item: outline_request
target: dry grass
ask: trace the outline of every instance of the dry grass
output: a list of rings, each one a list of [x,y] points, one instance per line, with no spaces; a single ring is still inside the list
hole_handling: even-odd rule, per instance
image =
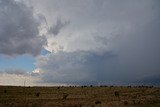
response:
[[[160,107],[160,88],[146,87],[93,87],[95,86],[89,87],[24,87],[19,87],[1,86],[0,89],[0,107]]]

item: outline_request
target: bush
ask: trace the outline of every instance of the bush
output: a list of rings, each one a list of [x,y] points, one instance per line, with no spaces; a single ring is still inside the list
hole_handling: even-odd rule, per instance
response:
[[[141,101],[138,101],[137,104],[141,104]]]
[[[39,91],[38,93],[35,94],[38,98],[40,95]]]
[[[95,101],[95,104],[101,104],[101,101]]]
[[[134,100],[132,100],[134,105],[136,104],[136,101]]]
[[[4,93],[7,93],[7,90],[4,90]]]
[[[115,91],[114,94],[116,97],[119,97],[119,92],[117,91]]]
[[[67,98],[69,94],[65,93],[63,93],[63,99],[62,97],[63,100],[67,99]]]
[[[128,105],[128,101],[124,101],[124,105]]]
[[[127,86],[127,88],[132,88],[132,86]]]

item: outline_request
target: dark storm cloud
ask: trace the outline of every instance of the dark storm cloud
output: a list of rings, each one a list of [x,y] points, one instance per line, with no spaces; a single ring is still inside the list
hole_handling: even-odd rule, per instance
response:
[[[26,5],[22,2],[13,0],[0,0],[0,54],[8,55],[9,56],[13,56],[25,54],[30,54],[34,56],[38,55],[40,52],[42,48],[42,46],[45,42],[45,39],[39,36],[39,32],[38,27],[40,24],[40,22],[39,21],[35,19],[33,12],[33,8]]]
[[[62,28],[63,28],[69,24],[71,22],[67,21],[63,22],[62,21],[61,19],[57,19],[56,24],[52,26],[48,29],[48,33],[53,34],[54,34],[54,36],[58,35],[58,34]]]
[[[122,51],[124,53],[112,51],[114,52],[108,52],[101,54],[97,54],[96,52],[86,51],[65,52],[61,52],[50,54],[46,56],[42,56],[37,58],[36,66],[42,71],[41,77],[42,77],[43,82],[48,83],[59,83],[85,85],[93,84],[96,85],[100,84],[115,85],[127,85],[132,84],[136,85],[139,84],[143,84],[150,85],[156,82],[155,85],[160,84],[159,79],[159,77],[155,75],[160,75],[159,70],[160,72],[159,61],[159,55],[158,53],[154,53],[151,48],[148,48],[148,52],[146,54],[146,51],[138,51],[142,49],[141,48],[142,43],[140,46],[135,49],[134,48],[129,46],[132,50],[128,50],[127,48]],[[138,41],[133,41],[136,42]]]
[[[160,86],[160,74],[156,75],[158,74],[154,75],[153,75],[146,77],[145,77],[139,80],[134,82],[134,83],[145,84],[151,85]]]
[[[109,81],[110,82],[111,78],[109,78],[111,75],[111,71],[107,70],[111,67],[110,64],[107,64],[107,60],[108,61],[116,56],[111,53],[106,53],[102,55],[98,55],[93,52],[77,51],[75,52],[70,52],[72,53],[65,52],[61,52],[53,54],[47,55],[49,56],[38,57],[37,60],[38,60],[36,64],[42,71],[46,71],[43,73],[42,74],[42,80],[43,78],[44,82],[51,83],[59,83],[78,84],[85,84],[92,83],[97,84],[102,81],[103,77],[102,77],[104,73],[109,73],[109,75],[105,75],[105,79],[106,77]]]
[[[95,10],[96,3],[92,3],[95,5],[89,10],[87,6],[88,12],[84,13],[85,9],[85,5],[82,12],[78,12],[85,14],[82,19],[73,15],[75,23],[84,27],[89,31],[91,26],[87,26],[88,24],[93,25],[90,29],[99,27],[99,30],[93,37],[96,43],[98,43],[94,46],[99,48],[93,51],[91,49],[87,51],[79,50],[64,52],[51,53],[45,56],[41,56],[37,58],[36,65],[42,72],[42,79],[46,82],[58,83],[81,84],[118,84],[122,85],[129,84],[147,84],[156,82],[157,85],[160,77],[154,75],[160,75],[160,29],[159,31],[160,25],[160,6],[159,8],[160,3],[158,0],[152,1],[146,0],[136,1],[128,0],[118,1],[108,0],[104,5],[100,4],[102,8],[96,8]],[[90,37],[87,35],[83,36],[83,33],[81,36],[81,32],[78,32],[81,38]],[[99,9],[101,9],[102,17],[95,17],[99,15]],[[77,42],[74,42],[73,46],[82,47],[80,46],[84,44],[77,45]],[[94,13],[92,17],[88,16],[84,16],[89,14]],[[76,9],[73,8],[71,10],[77,13]],[[87,43],[90,44],[91,40],[87,39]],[[58,22],[57,26],[64,25]],[[83,21],[87,22],[89,23],[80,23]],[[62,27],[56,27],[54,28],[59,29]],[[58,33],[59,32],[59,30],[54,30]],[[98,47],[99,45],[103,47]],[[67,11],[67,9],[64,10]],[[89,22],[92,21],[92,23]]]

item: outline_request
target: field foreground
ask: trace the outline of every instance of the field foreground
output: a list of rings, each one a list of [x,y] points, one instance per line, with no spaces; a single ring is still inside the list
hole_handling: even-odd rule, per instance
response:
[[[4,86],[0,86],[0,107],[160,107],[160,88],[152,87],[116,87],[111,86],[109,87],[105,86],[97,87],[91,86],[85,87],[87,86],[75,87],[22,87]]]

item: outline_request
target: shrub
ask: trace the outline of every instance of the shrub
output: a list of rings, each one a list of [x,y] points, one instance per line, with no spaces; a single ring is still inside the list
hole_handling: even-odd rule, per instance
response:
[[[7,90],[4,90],[4,93],[7,93]]]
[[[67,99],[67,98],[69,94],[65,93],[63,93],[63,99],[62,97],[63,100]]]
[[[134,105],[136,104],[136,101],[134,100],[132,100]]]
[[[128,88],[132,88],[132,86],[127,86]]]
[[[141,102],[142,101],[138,101],[137,104],[140,104]]]
[[[95,101],[95,104],[101,104],[101,101]]]
[[[119,92],[117,91],[115,91],[114,94],[116,97],[119,97]]]
[[[36,96],[39,97],[40,96],[40,92],[35,93]]]
[[[124,105],[128,105],[128,101],[124,101]]]

